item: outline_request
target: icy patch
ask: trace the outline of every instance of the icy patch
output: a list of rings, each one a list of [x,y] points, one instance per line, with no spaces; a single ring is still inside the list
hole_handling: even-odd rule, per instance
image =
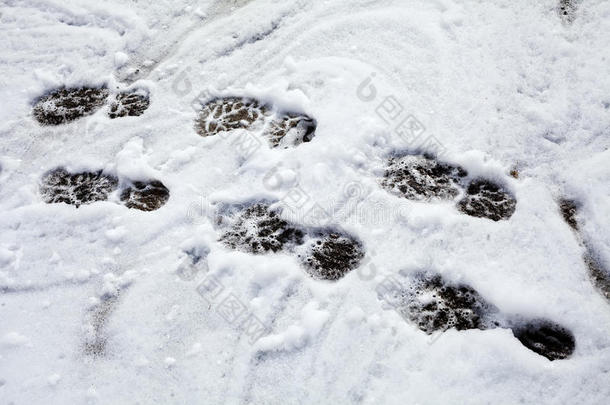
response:
[[[56,90],[44,96],[37,100],[33,108],[33,116],[41,125],[58,125],[73,121],[79,118],[93,114],[104,105],[109,93],[106,88],[80,87],[81,88],[66,89],[64,88]]]
[[[98,201],[103,201],[108,199],[108,195],[114,191],[118,185],[118,178],[104,173],[100,170],[95,172],[87,172],[71,173],[63,168],[57,168],[44,175],[41,181],[40,188],[40,192],[43,198],[46,203],[66,203],[78,207],[83,204],[87,204]]]

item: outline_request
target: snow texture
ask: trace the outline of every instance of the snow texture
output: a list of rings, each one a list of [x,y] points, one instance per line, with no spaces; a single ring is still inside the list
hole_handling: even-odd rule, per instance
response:
[[[415,404],[463,403],[606,404],[610,395],[610,87],[610,1],[444,0],[178,0],[172,1],[0,0],[0,404],[244,404],[248,403]],[[263,238],[269,243],[249,248],[230,228],[241,220],[253,236],[258,218],[238,215],[259,202],[279,214]],[[207,103],[230,99],[251,100],[217,123]],[[401,306],[380,296],[379,288],[396,279],[406,286]],[[433,185],[434,162],[442,162],[442,186]],[[400,160],[407,156],[432,159],[420,166]],[[405,176],[390,183],[389,170]],[[435,186],[421,193],[413,185]]]

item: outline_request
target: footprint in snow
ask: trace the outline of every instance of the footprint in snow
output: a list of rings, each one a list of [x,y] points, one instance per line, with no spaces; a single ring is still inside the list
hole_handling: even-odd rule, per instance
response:
[[[482,179],[476,179],[468,185],[466,196],[458,202],[458,209],[462,212],[473,217],[486,218],[496,221],[510,218],[516,210],[516,200],[502,187],[488,180]]]
[[[61,88],[53,91],[43,96],[36,101],[33,108],[33,116],[41,125],[59,125],[67,123],[92,114],[98,110],[104,105],[109,94],[108,88],[103,87],[81,87],[77,88]]]
[[[487,179],[475,178],[468,185],[466,182],[468,174],[463,168],[439,161],[427,155],[408,155],[392,156],[388,159],[384,175],[380,182],[382,187],[391,193],[415,201],[453,201],[460,196],[463,196],[457,203],[457,207],[460,212],[470,216],[490,219],[494,221],[509,219],[515,211],[516,201],[512,195],[503,187]]]
[[[33,107],[33,117],[42,125],[59,125],[68,123],[93,114],[106,104],[110,93],[106,87],[89,87],[67,88],[63,87],[50,92],[36,100]],[[150,106],[149,93],[143,90],[134,90],[119,93],[113,96],[109,108],[108,115],[111,119],[128,116],[139,116]]]
[[[264,203],[257,203],[242,210],[235,213],[237,217],[229,229],[224,233],[220,239],[224,244],[232,249],[244,251],[255,254],[262,254],[286,250],[295,245],[299,245],[303,243],[304,231],[282,219],[279,212],[271,209]]]
[[[107,200],[110,193],[117,189],[118,185],[118,179],[110,174],[105,173],[101,170],[89,172],[89,171],[70,173],[64,168],[57,168],[47,173],[42,177],[40,187],[40,193],[44,201],[49,204],[54,203],[66,203],[78,207],[83,204],[89,204],[93,202]]]
[[[571,332],[560,325],[545,319],[525,320],[518,316],[503,316],[493,304],[487,302],[474,288],[462,283],[451,283],[438,274],[421,272],[402,280],[394,278],[387,279],[377,287],[378,298],[389,304],[406,320],[428,334],[445,331],[453,328],[460,331],[471,329],[485,330],[498,327],[511,329],[515,337],[527,348],[551,360],[565,359],[571,355],[575,348],[575,341]]]
[[[211,100],[202,107],[195,122],[195,129],[198,134],[204,137],[220,135],[239,129],[253,131],[262,131],[263,136],[267,139],[272,148],[284,148],[295,147],[304,142],[309,142],[313,139],[317,124],[311,117],[301,113],[275,111],[272,106],[251,98],[229,97],[224,97]]]
[[[362,244],[354,238],[349,235],[334,232],[327,230],[313,232],[305,252],[298,255],[310,275],[317,279],[330,280],[335,281],[343,277],[352,270],[358,267],[364,256],[364,250]]]
[[[357,268],[364,256],[364,250],[362,244],[353,237],[343,232],[331,229],[307,228],[287,221],[281,217],[281,212],[270,208],[268,204],[260,202],[234,210],[230,210],[218,220],[218,224],[226,228],[219,240],[229,248],[255,254],[284,252],[296,255],[300,260],[308,273],[314,278],[335,281],[341,278],[351,271]]]
[[[149,181],[135,181],[121,190],[120,198],[127,208],[136,209],[143,211],[153,211],[162,207],[168,200],[170,196],[170,193],[163,183],[157,180],[153,180]]]
[[[263,124],[265,114],[268,114],[268,109],[266,105],[261,105],[256,100],[248,98],[227,97],[225,98],[218,98],[211,101],[204,105],[196,121],[196,129],[197,133],[204,137],[217,135],[221,133],[237,129],[249,129]]]
[[[118,93],[110,104],[108,115],[110,119],[114,119],[127,116],[140,116],[147,110],[150,104],[149,93],[142,90],[136,90],[134,91]]]
[[[567,329],[557,324],[545,319],[535,319],[513,326],[512,331],[514,335],[524,346],[538,354],[552,360],[568,359],[575,349],[575,340],[573,334]]]
[[[66,168],[61,167],[52,170],[43,175],[40,184],[40,193],[44,202],[48,204],[59,203],[64,203],[78,207],[84,204],[108,200],[110,195],[120,187],[118,178],[101,170],[70,173]],[[160,208],[166,203],[170,195],[169,191],[159,180],[143,181],[126,182],[120,193],[120,199],[126,207],[146,211],[152,211]]]
[[[493,326],[492,315],[497,312],[496,308],[487,302],[472,288],[463,284],[452,284],[445,281],[441,276],[436,274],[420,273],[411,278],[410,282],[403,286],[401,282],[399,288],[392,290],[391,302],[397,303],[397,309],[401,315],[418,326],[423,332],[430,333],[446,330],[452,328],[459,330],[476,329],[487,329]]]
[[[415,201],[429,201],[452,200],[458,196],[462,188],[462,180],[468,173],[460,167],[439,162],[431,157],[423,155],[406,155],[404,156],[392,156],[388,161],[383,178],[381,182],[382,187],[394,194]]]

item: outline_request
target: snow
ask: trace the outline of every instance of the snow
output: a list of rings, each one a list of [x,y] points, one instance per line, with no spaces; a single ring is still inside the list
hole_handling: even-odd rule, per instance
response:
[[[129,57],[126,53],[122,52],[116,52],[115,55],[115,66],[116,68],[120,68],[127,64]]]
[[[556,200],[565,196],[581,201],[581,235],[610,269],[610,75],[610,1],[580,1],[573,24],[564,24],[556,13],[557,1],[368,0],[296,1],[260,0],[99,1],[3,0],[0,9],[0,353],[0,403],[388,403],[607,403],[610,396],[610,303],[593,287],[582,258],[585,248],[559,214]],[[507,316],[542,317],[562,324],[574,334],[577,348],[571,358],[552,362],[525,348],[508,329],[449,331],[430,337],[377,298],[376,287],[387,275],[411,275],[422,269],[433,269],[448,279],[469,284]],[[302,225],[312,221],[308,210],[316,203],[333,214],[334,222],[361,241],[367,254],[360,268],[334,283],[311,279],[295,257],[285,253],[256,256],[230,250],[220,243],[216,214],[229,205],[268,200],[284,206],[296,192],[307,195],[306,205],[285,215]],[[469,178],[487,177],[507,188],[517,199],[516,211],[507,222],[465,216],[448,202],[428,203],[402,199],[381,189],[378,179],[390,154],[419,147],[392,133],[396,123],[411,114],[442,144],[443,160],[467,168]],[[195,102],[222,95],[252,96],[278,109],[309,114],[318,122],[315,139],[291,149],[274,149],[264,143],[251,155],[239,149],[234,137],[201,137],[194,132]],[[41,175],[61,165],[71,170],[104,170],[126,181],[159,179],[171,192],[168,202],[157,211],[141,212],[118,204],[119,197],[78,207],[43,203],[38,190]],[[34,100],[59,86],[105,85],[113,92],[140,88],[150,93],[151,105],[142,116],[108,120],[106,106],[90,117],[55,127],[40,126],[30,115]],[[233,295],[266,329],[254,343],[240,321],[229,322],[216,310],[219,302]],[[391,95],[404,109],[397,121],[385,122],[378,106]],[[216,301],[204,296],[198,286],[213,276],[224,288]],[[97,333],[106,341],[103,356],[87,354],[84,342]],[[201,256],[192,278],[178,271],[191,252]],[[115,302],[99,326],[92,319],[109,296]]]
[[[3,345],[8,346],[22,346],[27,344],[30,340],[25,336],[21,335],[17,332],[10,332],[6,334],[5,334],[2,339],[1,341]]]
[[[258,348],[263,352],[273,350],[281,350],[294,351],[302,348],[320,332],[330,316],[329,312],[318,309],[319,304],[315,302],[310,302],[302,309],[302,320],[297,324],[293,324],[280,334],[271,335],[261,338]]]

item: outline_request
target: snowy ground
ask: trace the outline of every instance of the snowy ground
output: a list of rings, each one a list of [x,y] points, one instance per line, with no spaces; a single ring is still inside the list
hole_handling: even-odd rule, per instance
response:
[[[602,0],[579,1],[572,22],[558,15],[558,0],[433,0],[243,0],[99,0],[0,0],[0,404],[305,403],[426,404],[449,403],[608,403],[610,396],[610,302],[594,287],[582,257],[587,246],[610,269],[610,2]],[[379,298],[375,288],[388,276],[430,269],[473,287],[504,314],[550,319],[571,330],[577,345],[570,359],[551,361],[524,347],[507,328],[445,332],[431,337],[407,321]],[[332,213],[333,222],[361,240],[367,255],[360,268],[335,283],[313,279],[290,253],[255,255],[231,250],[218,242],[217,207],[266,200],[290,206],[296,192],[307,201],[293,210],[294,221],[307,225],[311,219],[307,209],[315,204]],[[443,152],[443,159],[504,184],[517,197],[516,211],[510,220],[497,222],[463,215],[450,203],[408,201],[383,190],[378,181],[389,153],[414,147],[393,132],[396,122],[385,123],[378,107],[391,96],[424,125],[429,148]],[[230,137],[200,137],[194,130],[196,100],[222,94],[249,96],[313,116],[318,124],[314,141],[287,149],[271,149],[263,142],[252,152]],[[171,192],[167,205],[149,213],[125,208],[114,193],[109,200],[80,206],[44,203],[39,192],[40,179],[48,170],[58,167],[109,171],[120,179],[159,179]],[[141,116],[110,120],[103,109],[91,116],[60,126],[40,126],[31,115],[34,101],[59,86],[104,85],[113,90],[130,86],[150,91],[150,108]],[[556,202],[563,197],[579,201],[580,237],[564,222]],[[245,309],[240,321],[228,322],[217,309],[226,296],[236,297]],[[197,288],[211,276],[225,287],[215,302]],[[259,339],[239,325],[251,313],[268,329]],[[192,267],[187,252],[197,252],[202,260]],[[89,349],[92,343],[104,348],[99,354]]]

